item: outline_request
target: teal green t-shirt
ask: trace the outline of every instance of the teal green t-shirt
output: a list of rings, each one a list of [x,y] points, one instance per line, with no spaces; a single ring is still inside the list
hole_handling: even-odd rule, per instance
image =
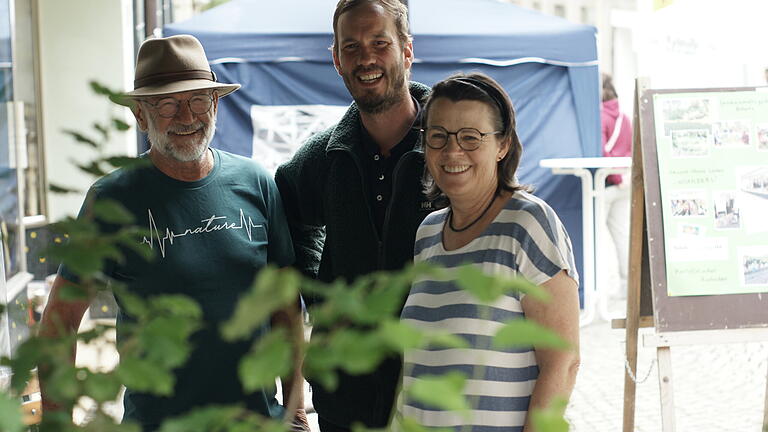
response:
[[[192,336],[193,352],[185,365],[175,371],[176,383],[173,397],[167,398],[132,392],[130,383],[126,383],[125,418],[135,420],[146,426],[158,424],[165,418],[186,412],[195,407],[211,404],[243,404],[260,414],[276,417],[284,412],[275,399],[274,390],[262,390],[247,394],[242,390],[237,374],[239,361],[248,351],[253,341],[231,343],[223,341],[218,332],[218,324],[230,317],[240,296],[249,288],[258,270],[270,262],[278,266],[292,265],[294,258],[292,245],[280,198],[272,177],[254,161],[212,148],[215,164],[209,175],[199,181],[185,182],[168,177],[153,166],[127,170],[119,169],[96,182],[89,192],[93,199],[108,198],[120,202],[135,218],[135,224],[150,231],[139,246],[154,250],[154,259],[148,262],[129,252],[123,263],[113,263],[104,271],[108,276],[125,283],[132,292],[145,297],[161,294],[184,294],[196,300],[203,310],[205,327]],[[122,323],[131,318],[120,313],[118,317],[118,342]],[[65,279],[78,280],[63,267],[61,273]],[[264,323],[262,331],[268,328],[269,323]]]

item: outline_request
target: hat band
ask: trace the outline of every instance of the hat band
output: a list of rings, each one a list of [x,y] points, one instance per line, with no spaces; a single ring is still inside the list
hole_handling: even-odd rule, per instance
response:
[[[194,79],[204,79],[216,82],[215,74],[211,71],[199,70],[194,70],[190,71],[173,72],[154,74],[137,79],[134,80],[134,88],[136,89],[152,85],[166,84],[164,83]]]

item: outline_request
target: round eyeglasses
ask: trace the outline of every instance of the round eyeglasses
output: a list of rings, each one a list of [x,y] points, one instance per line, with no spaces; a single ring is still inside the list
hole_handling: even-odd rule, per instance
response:
[[[426,145],[433,149],[442,149],[447,145],[450,135],[455,135],[458,144],[461,149],[465,151],[472,151],[477,149],[481,144],[485,136],[501,134],[501,131],[494,131],[485,133],[473,128],[462,128],[455,132],[449,132],[444,128],[440,126],[433,126],[421,130],[424,134]]]
[[[213,97],[209,95],[196,95],[184,101],[180,101],[172,97],[163,98],[153,104],[145,100],[143,102],[153,107],[157,112],[160,117],[167,118],[172,118],[178,113],[181,103],[186,102],[188,105],[190,112],[196,115],[206,114],[211,108],[213,104]]]

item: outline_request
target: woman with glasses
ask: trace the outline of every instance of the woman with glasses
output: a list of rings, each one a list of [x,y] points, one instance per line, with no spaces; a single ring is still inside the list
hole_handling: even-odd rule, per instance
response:
[[[447,349],[435,346],[405,353],[404,389],[423,377],[459,372],[467,376],[464,391],[471,410],[469,415],[444,411],[404,396],[400,410],[403,416],[413,418],[423,425],[461,431],[532,431],[528,410],[545,407],[556,397],[568,398],[573,388],[579,363],[577,275],[569,237],[557,216],[547,204],[527,191],[515,178],[523,148],[517,136],[514,111],[508,96],[499,84],[485,74],[455,75],[435,85],[424,109],[423,134],[427,171],[423,180],[429,197],[444,203],[446,207],[429,215],[419,227],[415,247],[415,261],[425,261],[448,269],[468,263],[481,269],[485,274],[510,278],[519,276],[542,287],[551,297],[547,302],[516,292],[509,292],[493,303],[486,304],[459,288],[455,280],[422,278],[413,284],[401,317],[404,321],[424,330],[448,332],[466,340],[466,349]],[[522,316],[552,329],[570,344],[571,349],[562,351],[529,347],[499,348],[492,343],[493,336],[504,323]]]

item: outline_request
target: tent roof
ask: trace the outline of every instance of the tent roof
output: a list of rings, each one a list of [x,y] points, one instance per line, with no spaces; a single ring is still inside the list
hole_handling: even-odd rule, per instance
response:
[[[410,16],[417,61],[432,63],[475,61],[502,65],[525,61],[544,61],[566,65],[597,62],[595,27],[582,25],[496,0],[409,0]],[[167,35],[190,33],[201,39],[211,61],[236,58],[248,61],[266,61],[297,60],[329,62],[330,56],[327,50],[332,41],[332,18],[336,0],[282,0],[278,2],[267,2],[259,0],[233,0],[187,20],[166,26],[163,32]]]

